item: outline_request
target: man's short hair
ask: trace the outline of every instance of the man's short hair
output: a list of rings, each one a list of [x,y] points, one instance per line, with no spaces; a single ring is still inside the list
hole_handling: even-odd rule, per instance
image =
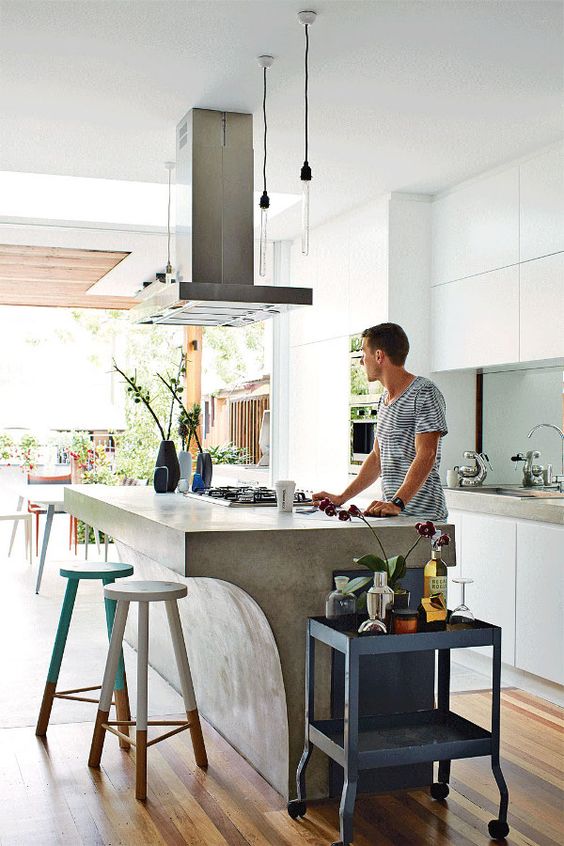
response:
[[[410,348],[409,341],[405,332],[400,325],[392,323],[382,323],[366,329],[362,333],[362,337],[367,339],[367,342],[371,350],[381,349],[386,354],[393,364],[400,366],[404,364]]]

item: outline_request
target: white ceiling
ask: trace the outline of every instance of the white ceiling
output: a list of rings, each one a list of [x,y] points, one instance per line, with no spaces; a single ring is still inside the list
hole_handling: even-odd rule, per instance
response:
[[[228,2],[169,0],[82,0],[1,0],[0,169],[29,172],[165,182],[164,160],[174,158],[175,123],[193,106],[255,112],[256,188],[260,187],[260,123],[261,77],[255,56],[268,51],[277,56],[270,77],[269,185],[273,192],[295,192],[303,153],[302,139],[303,31],[296,18],[301,0],[232,0]],[[320,0],[312,5],[320,15],[311,30],[311,127],[310,160],[314,174],[313,224],[377,195],[392,190],[433,192],[550,143],[562,134],[563,56],[563,6],[561,2],[502,0],[400,2]],[[296,232],[296,209],[291,209],[274,220],[271,234],[285,238]]]

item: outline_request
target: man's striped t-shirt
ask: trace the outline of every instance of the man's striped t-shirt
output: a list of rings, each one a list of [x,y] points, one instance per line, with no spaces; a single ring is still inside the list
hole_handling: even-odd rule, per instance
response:
[[[433,382],[423,377],[416,377],[400,396],[387,405],[387,390],[379,400],[376,432],[381,458],[381,472],[383,496],[385,501],[390,501],[403,483],[409,468],[416,455],[415,436],[420,433],[440,432],[441,437],[447,434],[446,405],[443,395]],[[418,518],[443,521],[447,519],[448,513],[439,473],[441,454],[441,439],[439,439],[435,463],[425,483],[406,506],[404,514]]]

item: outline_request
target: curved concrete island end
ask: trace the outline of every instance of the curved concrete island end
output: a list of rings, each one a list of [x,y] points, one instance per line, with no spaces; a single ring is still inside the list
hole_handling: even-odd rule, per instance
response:
[[[332,587],[334,571],[356,570],[352,558],[374,551],[375,541],[362,522],[345,523],[317,514],[282,514],[269,507],[224,507],[175,494],[156,494],[151,488],[84,485],[65,489],[65,511],[113,537],[121,560],[135,566],[135,578],[186,581],[189,596],[179,603],[200,713],[243,755],[270,784],[286,798],[295,795],[295,772],[304,743],[304,682],[306,618],[323,614],[325,597]],[[385,713],[433,707],[434,683],[434,654],[420,653],[380,657],[378,665],[362,673],[369,681],[363,696],[365,713]],[[150,664],[179,691],[179,682],[163,606],[156,604],[151,609]],[[328,651],[317,656],[316,677],[318,717],[338,716],[342,706],[341,671]],[[419,767],[384,769],[359,788],[371,791],[430,784],[432,777],[428,764]],[[389,555],[408,551],[415,537],[413,522],[406,517],[373,521]],[[308,772],[308,795],[312,798],[337,793],[339,773],[331,772],[326,757],[315,751]],[[406,586],[412,590],[412,606],[422,594],[422,568],[429,556],[428,544],[424,540],[410,557]],[[126,636],[135,647],[136,621],[132,613]],[[445,549],[446,563],[455,563],[455,543]],[[447,528],[454,540],[454,527]]]

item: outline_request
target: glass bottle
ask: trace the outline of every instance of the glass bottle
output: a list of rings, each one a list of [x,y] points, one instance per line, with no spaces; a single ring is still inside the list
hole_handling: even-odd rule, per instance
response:
[[[388,619],[393,603],[394,595],[393,591],[387,584],[387,572],[374,572],[374,584],[367,593],[367,608],[369,615],[369,620],[363,622],[359,629],[359,633],[376,633],[374,628],[381,628],[385,634],[387,631]],[[375,623],[380,624],[375,627]]]
[[[443,595],[444,604],[448,608],[447,599],[447,568],[441,557],[441,548],[433,546],[431,552],[431,558],[424,567],[424,586],[423,597],[428,598],[439,593]]]
[[[339,629],[344,631],[356,629],[357,623],[357,603],[356,596],[352,593],[345,593],[346,586],[350,580],[347,576],[337,576],[335,579],[335,590],[330,593],[326,600],[326,605],[325,614],[326,618],[332,620]]]

